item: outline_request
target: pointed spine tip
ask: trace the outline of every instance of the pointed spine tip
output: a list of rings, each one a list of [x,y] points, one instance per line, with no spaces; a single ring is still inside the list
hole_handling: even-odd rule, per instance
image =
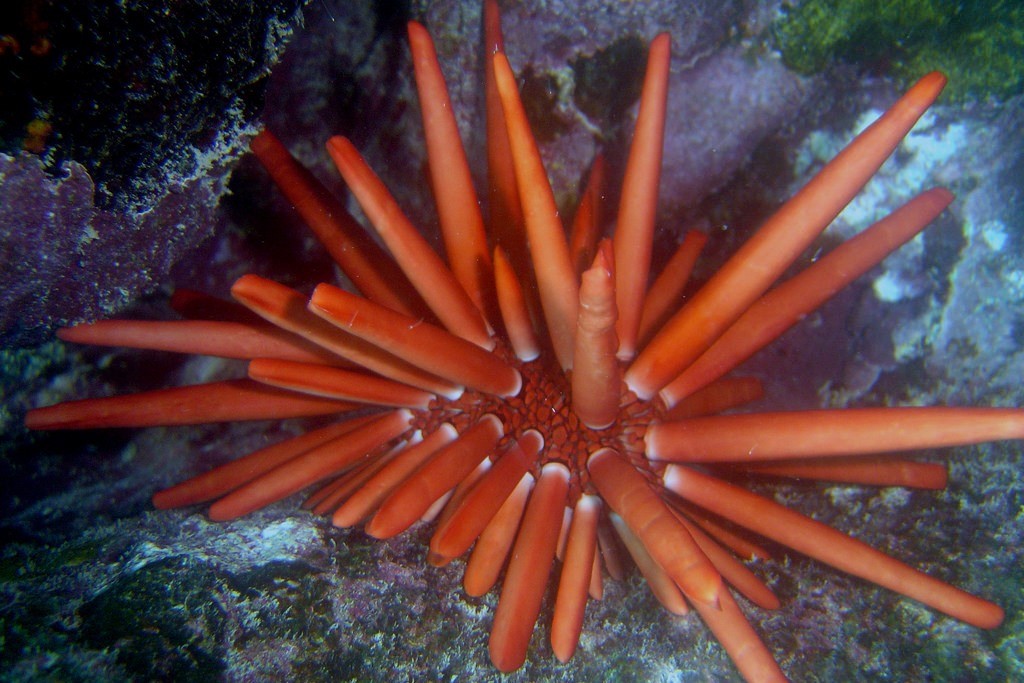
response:
[[[942,71],[932,71],[921,78],[917,83],[923,90],[929,93],[935,93],[930,97],[933,99],[938,96],[948,83],[948,78]]]

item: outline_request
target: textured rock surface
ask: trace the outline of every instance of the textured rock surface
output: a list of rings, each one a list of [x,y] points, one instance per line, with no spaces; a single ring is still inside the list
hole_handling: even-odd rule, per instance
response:
[[[36,155],[0,156],[0,256],[6,266],[0,278],[0,344],[39,344],[60,324],[109,316],[122,310],[140,295],[165,282],[174,263],[215,230],[217,204],[225,189],[227,175],[262,104],[262,83],[268,67],[275,61],[299,0],[266,3],[228,2],[123,3],[106,0],[70,3],[43,3],[26,0],[20,9],[38,14],[52,47],[46,61],[16,79],[17,87],[0,86],[6,104],[0,116],[0,131],[18,127],[29,115],[48,122],[54,129],[41,161]],[[0,63],[5,75],[31,59],[27,53],[16,64]]]
[[[115,315],[169,275],[172,265],[198,241],[210,236],[216,223],[216,206],[224,188],[223,177],[229,164],[227,157],[181,185],[164,188],[165,192],[150,205],[139,211],[97,207],[94,203],[96,187],[86,168],[74,160],[64,163],[55,176],[45,170],[39,157],[27,154],[11,157],[0,154],[0,222],[6,229],[0,241],[0,257],[6,265],[0,280],[0,340],[9,345],[27,345],[48,339],[57,326]]]

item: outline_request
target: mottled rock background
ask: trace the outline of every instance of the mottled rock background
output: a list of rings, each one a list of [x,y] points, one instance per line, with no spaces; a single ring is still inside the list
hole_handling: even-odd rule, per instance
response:
[[[262,120],[341,194],[322,149],[324,138],[338,131],[352,137],[427,233],[435,230],[404,30],[407,18],[420,18],[434,33],[475,172],[482,179],[479,11],[476,1],[322,1],[267,4],[183,2],[129,4],[95,0],[49,7],[48,26],[0,13],[0,33],[52,40],[52,52],[38,58],[0,56],[2,94],[20,103],[3,114],[0,166],[0,333],[4,342],[0,514],[0,677],[7,680],[260,679],[422,680],[499,678],[487,660],[486,641],[495,599],[467,600],[459,590],[462,563],[434,570],[423,563],[425,529],[383,544],[301,513],[293,499],[231,524],[210,524],[198,510],[155,512],[148,502],[153,491],[305,427],[304,423],[28,435],[20,425],[26,408],[64,399],[237,376],[243,368],[220,361],[76,348],[48,340],[58,325],[120,314],[167,317],[164,298],[175,285],[221,293],[243,272],[258,272],[304,288],[332,276],[332,267],[243,151]],[[556,193],[567,213],[595,149],[622,165],[645,41],[666,29],[674,40],[658,259],[666,258],[683,227],[701,218],[713,237],[697,278],[706,277],[770,210],[850,137],[867,114],[892,102],[901,88],[881,69],[838,64],[817,75],[797,75],[780,60],[772,40],[778,2],[637,2],[505,2],[506,45],[531,105]],[[925,234],[754,359],[746,369],[767,379],[769,408],[898,403],[1024,405],[1019,385],[1022,364],[1024,105],[1020,94],[937,106],[865,193],[807,256],[862,228],[922,189],[942,183],[959,198]],[[1021,447],[999,444],[931,454],[951,461],[951,487],[937,494],[809,484],[756,486],[931,573],[997,601],[1008,611],[1002,628],[981,632],[783,551],[755,568],[784,599],[776,614],[748,611],[788,674],[795,680],[1011,680],[1024,678]],[[569,666],[557,665],[539,627],[527,664],[513,680],[729,680],[736,672],[698,620],[670,617],[635,578],[589,608],[580,649]],[[41,154],[23,151],[25,126],[44,113],[54,128]]]
[[[0,342],[23,346],[46,340],[56,325],[114,315],[167,280],[171,267],[215,231],[218,201],[225,191],[225,183],[262,107],[262,83],[281,50],[299,0],[262,3],[259,9],[247,2],[116,3],[112,2],[51,3],[28,0],[5,12],[3,33],[25,45],[0,56],[3,101],[18,104],[6,109],[1,126],[7,154],[0,154],[0,254],[6,267],[0,277]],[[32,146],[25,127],[44,120],[53,130],[41,155],[17,151]],[[50,46],[45,55],[33,55],[44,39]]]

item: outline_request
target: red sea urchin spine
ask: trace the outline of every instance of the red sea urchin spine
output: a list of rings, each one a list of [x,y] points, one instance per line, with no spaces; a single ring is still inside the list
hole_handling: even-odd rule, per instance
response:
[[[695,229],[688,230],[682,242],[652,284],[645,296],[638,335],[639,346],[645,346],[653,335],[679,307],[683,299],[683,294],[699,255],[708,239],[705,233]]]
[[[591,454],[587,466],[594,484],[611,509],[621,516],[632,531],[639,537],[654,560],[665,570],[686,596],[697,602],[716,605],[721,587],[721,577],[697,546],[685,528],[680,525],[640,472],[613,449],[605,448]]]
[[[380,539],[389,538],[405,530],[420,518],[432,504],[466,478],[473,470],[497,445],[503,434],[502,422],[492,415],[485,415],[482,419],[465,431],[454,441],[443,447],[417,470],[417,476],[408,478],[383,502],[365,528],[366,533]]]
[[[354,401],[364,404],[425,409],[435,396],[431,393],[396,382],[362,373],[314,364],[267,358],[259,358],[249,362],[248,373],[250,378],[265,384],[306,394]]]
[[[57,336],[64,341],[82,344],[136,348],[238,359],[272,358],[332,365],[344,364],[346,362],[330,352],[280,328],[265,324],[258,326],[239,322],[200,320],[156,321],[111,320],[79,325],[59,330]]]
[[[155,493],[152,499],[153,505],[158,509],[166,509],[208,502],[221,497],[240,486],[304,453],[342,436],[371,420],[373,415],[347,420],[315,430],[310,431],[259,450],[215,468],[170,488]]]
[[[671,614],[682,616],[690,613],[690,608],[679,587],[672,578],[650,554],[642,541],[618,514],[610,513],[609,518],[614,529],[656,599]]]
[[[592,268],[583,273],[579,294],[580,302],[575,340],[574,367],[571,380],[572,408],[584,424],[592,429],[600,430],[611,426],[618,417],[621,387],[621,369],[616,357],[617,339],[615,329],[616,313],[615,288],[604,251],[599,249]]]
[[[237,420],[285,419],[292,417],[323,415],[345,412],[358,406],[350,402],[301,395],[260,384],[249,379],[241,379],[150,391],[104,398],[83,399],[30,410],[25,417],[26,428],[35,430],[76,429],[185,425]]]
[[[504,113],[531,255],[543,310],[556,356],[563,370],[571,369],[578,302],[578,286],[570,257],[563,227],[559,218],[557,206],[521,101],[513,72],[505,55],[498,53],[493,58],[496,83]]]
[[[173,292],[168,303],[171,309],[183,318],[189,320],[200,320],[224,322],[236,322],[254,325],[263,325],[266,321],[259,316],[238,303],[222,299],[203,292],[183,287],[178,287]]]
[[[763,643],[729,592],[723,590],[718,608],[696,603],[695,608],[729,656],[745,680],[758,683],[783,682],[787,680],[771,653]]]
[[[491,660],[500,671],[509,672],[519,668],[525,660],[529,641],[541,609],[541,603],[552,567],[559,536],[560,526],[550,523],[553,518],[560,517],[565,506],[570,476],[568,469],[560,463],[547,463],[543,467],[537,484],[529,499],[503,583],[489,642]]]
[[[298,492],[304,488],[348,467],[365,457],[375,449],[400,436],[408,427],[412,415],[405,409],[386,413],[352,431],[340,439],[322,444],[252,480],[217,501],[211,506],[208,514],[212,520],[223,521],[241,516]]]
[[[748,561],[753,560],[768,560],[774,556],[763,546],[751,541],[747,535],[742,535],[702,509],[677,497],[671,497],[668,501],[677,518],[681,516],[695,524],[738,557]]]
[[[700,549],[719,572],[723,579],[759,607],[770,610],[779,608],[781,602],[755,574],[723,547],[677,509],[670,505],[670,510],[679,522],[684,526]]]
[[[1017,409],[989,408],[904,407],[821,410],[708,416],[652,425],[645,436],[646,452],[650,459],[684,463],[768,460],[820,456],[843,456],[961,445],[1006,439],[1024,439],[1024,412]]]
[[[686,396],[721,377],[775,339],[797,322],[915,236],[934,220],[953,201],[953,195],[945,189],[935,188],[919,195],[889,215],[845,242],[804,270],[761,297],[734,323],[691,365],[658,393],[669,408]]]
[[[537,430],[528,430],[513,443],[496,461],[459,503],[448,518],[439,524],[431,540],[431,550],[439,555],[451,558],[458,557],[469,549],[495,515],[536,461],[543,447],[543,439]]]
[[[393,312],[331,285],[320,284],[309,301],[309,310],[338,328],[389,351],[424,370],[452,382],[499,396],[516,396],[522,387],[522,379],[519,372],[494,355],[429,323]]]
[[[582,495],[573,508],[571,524],[556,595],[550,638],[553,652],[560,662],[567,662],[575,652],[581,632],[589,585],[593,571],[597,539],[597,529],[598,517],[601,507],[600,499],[593,495]]]
[[[331,522],[337,527],[348,527],[359,523],[371,515],[393,491],[436,452],[456,439],[459,435],[452,425],[444,423],[421,441],[409,445],[370,479],[356,492],[336,509]]]
[[[516,537],[530,495],[535,485],[533,476],[527,472],[517,483],[513,491],[500,507],[478,538],[475,543],[464,573],[463,585],[467,594],[474,597],[482,596],[494,587],[505,564]]]
[[[433,189],[446,252],[452,273],[480,311],[491,314],[494,310],[494,293],[490,255],[482,214],[472,181],[471,173],[431,36],[421,24],[411,21],[408,25],[408,35],[422,116]]]
[[[948,482],[948,469],[944,464],[910,461],[886,456],[876,457],[851,456],[825,459],[806,459],[783,461],[733,464],[735,470],[754,474],[877,486],[893,486],[939,490],[945,488]]]
[[[451,272],[418,231],[405,216],[391,194],[348,139],[341,136],[334,136],[327,142],[327,150],[346,183],[392,255],[431,310],[450,332],[488,350],[493,348],[494,344],[481,313]]]
[[[662,329],[641,352],[625,374],[626,383],[640,398],[649,399],[691,363],[770,286],[823,229],[838,215],[890,155],[941,91],[947,80],[941,73],[933,72],[920,80],[883,115],[859,135],[771,217],[759,229]]]
[[[321,485],[305,498],[301,508],[309,510],[314,514],[325,515],[338,507],[341,502],[349,498],[400,454],[409,442],[402,441],[393,447],[381,447],[377,449],[366,458]]]
[[[570,254],[575,273],[579,276],[590,266],[595,255],[603,226],[601,208],[608,169],[604,156],[599,153],[593,161],[585,188],[581,194],[573,221],[569,245]]]
[[[484,0],[482,9],[484,70],[485,110],[486,119],[489,231],[493,246],[502,249],[517,272],[531,278],[533,272],[523,228],[523,218],[505,117],[497,87],[493,57],[504,50],[500,13],[496,0]],[[531,281],[522,283],[529,291],[528,296],[535,296]]]
[[[522,286],[508,258],[503,249],[496,247],[493,262],[497,297],[502,318],[509,341],[517,358],[523,361],[534,361],[540,354],[540,344],[533,327]]]
[[[410,364],[390,353],[341,330],[307,311],[307,299],[298,292],[276,282],[251,274],[244,276],[235,282],[231,290],[232,296],[265,319],[382,376],[441,395],[452,397],[460,395],[459,388]]]
[[[962,621],[983,628],[994,628],[1002,622],[1004,614],[1000,607],[929,576],[832,528],[755,494],[715,478],[678,465],[671,465],[665,470],[664,481],[669,490],[698,505],[733,522],[841,570],[908,596]]]
[[[619,340],[618,358],[629,361],[636,354],[638,333],[647,286],[658,198],[667,97],[670,59],[670,37],[664,33],[655,37],[649,48],[647,67],[633,139],[623,181],[616,231],[615,248],[616,280],[615,287],[619,316],[616,328]]]
[[[663,415],[663,421],[676,421],[692,417],[714,415],[762,399],[765,394],[762,382],[758,378],[738,376],[739,377],[725,377],[688,396],[679,402],[670,410]]]
[[[342,204],[306,169],[296,161],[280,141],[267,129],[254,136],[250,145],[253,152],[279,188],[358,291],[371,300],[409,315],[417,315],[423,312],[423,303],[399,267],[388,257],[384,251],[351,216]]]

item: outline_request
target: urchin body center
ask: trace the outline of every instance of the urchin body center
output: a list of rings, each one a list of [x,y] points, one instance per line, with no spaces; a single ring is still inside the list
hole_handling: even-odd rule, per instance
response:
[[[496,451],[496,456],[530,430],[535,430],[542,436],[544,444],[530,471],[536,477],[547,462],[563,463],[571,473],[570,490],[573,503],[582,492],[594,493],[585,466],[590,454],[602,448],[612,448],[626,456],[652,479],[657,476],[643,452],[643,437],[647,426],[662,414],[658,402],[641,400],[624,388],[617,418],[609,427],[598,430],[586,426],[572,409],[570,378],[559,366],[552,354],[546,353],[531,361],[520,361],[502,347],[494,350],[521,373],[523,387],[514,397],[499,397],[468,389],[457,399],[437,398],[414,418],[413,426],[427,433],[434,431],[443,423],[451,423],[461,434],[487,414],[492,414],[502,422],[504,435]]]

